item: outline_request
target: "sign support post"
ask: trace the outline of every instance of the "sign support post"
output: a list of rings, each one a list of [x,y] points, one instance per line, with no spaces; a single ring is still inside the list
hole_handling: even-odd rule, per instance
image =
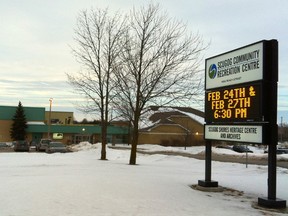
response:
[[[274,41],[269,44],[269,48],[270,52],[268,54],[268,58],[271,59],[271,63],[267,67],[270,72],[275,72],[274,76],[270,76],[267,84],[268,86],[267,91],[268,89],[267,95],[269,95],[268,103],[270,114],[267,118],[270,126],[270,135],[268,139],[268,198],[258,198],[258,204],[262,206],[273,208],[286,208],[286,200],[277,199],[276,195],[277,183],[277,149],[278,137],[277,114],[277,96],[278,68],[278,41]]]
[[[216,181],[212,181],[211,178],[211,171],[212,153],[212,141],[210,140],[206,140],[205,155],[205,180],[200,180],[198,181],[198,185],[204,187],[218,187],[218,182]]]

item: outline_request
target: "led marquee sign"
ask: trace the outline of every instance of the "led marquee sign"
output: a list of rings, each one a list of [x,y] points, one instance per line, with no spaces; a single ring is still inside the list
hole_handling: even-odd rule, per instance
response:
[[[249,84],[251,85],[240,86],[236,86],[206,91],[205,98],[205,120],[207,123],[216,122],[232,122],[255,121],[259,121],[262,119],[261,104],[261,84]]]

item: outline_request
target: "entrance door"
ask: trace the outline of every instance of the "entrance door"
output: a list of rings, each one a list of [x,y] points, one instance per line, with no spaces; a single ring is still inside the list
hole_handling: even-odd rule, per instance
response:
[[[32,137],[31,144],[34,145],[34,144],[39,143],[42,138],[42,133],[32,133]]]
[[[74,135],[73,139],[73,143],[78,144],[78,143],[86,141],[91,143],[91,135],[87,134],[83,135],[85,134],[78,134]]]

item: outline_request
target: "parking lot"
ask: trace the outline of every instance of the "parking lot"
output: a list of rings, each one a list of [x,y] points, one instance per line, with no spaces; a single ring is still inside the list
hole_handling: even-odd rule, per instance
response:
[[[8,146],[10,147],[1,147],[0,149],[0,153],[3,152],[14,152],[14,150],[12,146]],[[30,148],[29,152],[37,152],[35,148],[36,147],[31,147],[33,148]]]
[[[0,153],[2,153],[15,152],[12,146],[8,146],[10,147],[1,147],[0,149]],[[33,145],[32,147],[30,147],[29,153],[45,153],[45,151],[36,151],[36,149]],[[71,151],[68,147],[68,151],[71,152]],[[20,153],[22,152],[17,152]]]

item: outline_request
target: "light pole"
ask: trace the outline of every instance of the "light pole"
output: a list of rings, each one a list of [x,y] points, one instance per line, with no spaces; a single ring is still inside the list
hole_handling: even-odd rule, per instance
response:
[[[199,133],[197,130],[194,134],[194,138],[196,146],[197,145],[199,145],[199,141],[198,143],[199,139]]]
[[[86,141],[84,140],[85,138],[85,130],[87,129],[83,128],[82,129],[82,135],[81,142],[82,142]]]
[[[48,135],[47,133],[48,139],[50,139],[50,135],[51,125],[51,112],[52,106],[53,98],[50,98],[49,101],[49,110],[48,125]]]

